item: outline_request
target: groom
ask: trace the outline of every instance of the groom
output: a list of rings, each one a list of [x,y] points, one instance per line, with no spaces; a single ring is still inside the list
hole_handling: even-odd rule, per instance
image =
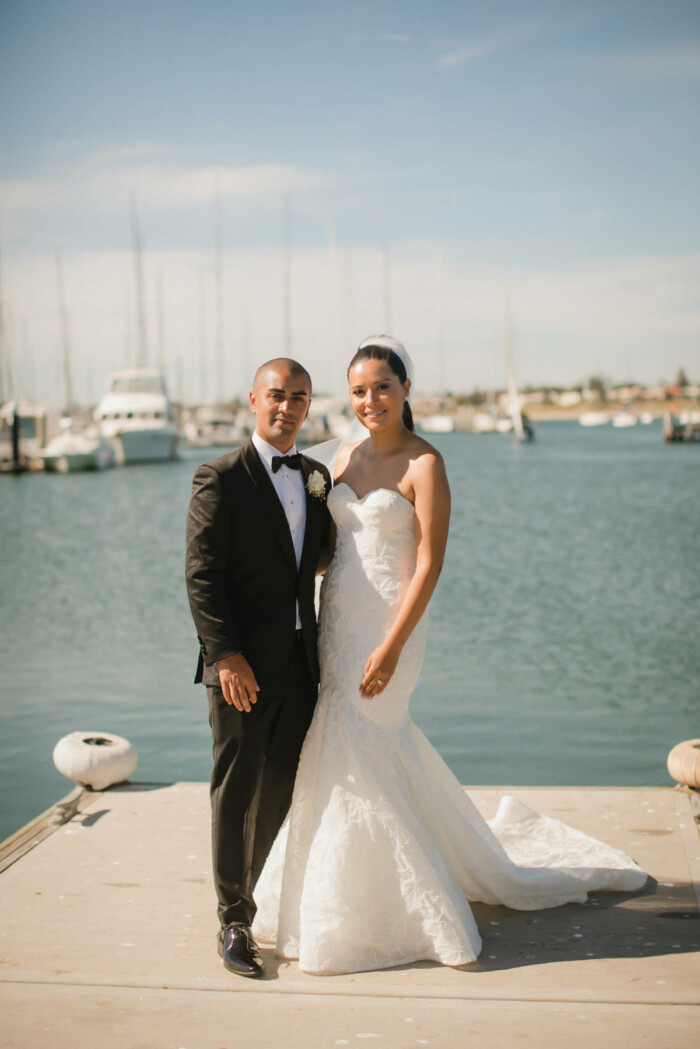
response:
[[[319,680],[314,599],[315,573],[328,532],[329,517],[325,499],[331,483],[326,467],[296,452],[295,439],[309,411],[312,384],[308,372],[295,360],[279,358],[262,365],[256,373],[249,403],[256,417],[255,434],[240,448],[196,469],[188,514],[186,574],[189,600],[201,647],[195,682],[203,681],[207,688],[213,743],[214,766],[211,783],[213,866],[221,927],[217,946],[226,968],[243,976],[262,976],[263,962],[250,930],[256,909],[252,892],[273,842],[289,808],[300,750],[314,711]]]

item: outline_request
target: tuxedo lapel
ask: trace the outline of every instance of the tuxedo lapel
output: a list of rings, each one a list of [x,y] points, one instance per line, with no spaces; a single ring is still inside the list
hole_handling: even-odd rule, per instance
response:
[[[248,440],[241,449],[241,453],[244,463],[264,502],[269,512],[270,518],[293,574],[297,575],[296,557],[290,529],[284,509],[264,466],[252,442]],[[307,497],[307,514],[308,512],[308,495]]]

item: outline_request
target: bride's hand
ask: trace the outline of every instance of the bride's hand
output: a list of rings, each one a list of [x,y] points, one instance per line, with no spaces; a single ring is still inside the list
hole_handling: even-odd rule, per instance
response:
[[[400,649],[395,646],[388,646],[384,644],[377,647],[370,656],[365,667],[364,676],[359,691],[363,698],[370,699],[382,693],[395,671],[400,653]]]

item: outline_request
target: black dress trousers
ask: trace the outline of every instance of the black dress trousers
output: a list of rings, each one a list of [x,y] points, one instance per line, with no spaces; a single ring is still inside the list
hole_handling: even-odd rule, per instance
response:
[[[221,688],[215,685],[207,685],[213,741],[214,765],[211,784],[213,871],[218,900],[218,913],[222,926],[235,922],[251,925],[255,914],[253,891],[272,845],[289,809],[301,748],[312,719],[319,688],[310,673],[304,644],[299,634],[293,647],[285,686],[272,694],[261,689],[250,713],[240,712],[225,702]]]

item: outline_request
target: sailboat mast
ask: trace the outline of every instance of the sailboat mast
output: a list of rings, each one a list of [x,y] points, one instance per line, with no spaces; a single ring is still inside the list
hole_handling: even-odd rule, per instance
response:
[[[21,341],[25,391],[26,389],[28,399],[38,401],[37,388],[38,387],[34,353],[30,343],[26,318],[23,318],[21,326],[22,336]]]
[[[392,329],[391,314],[391,283],[389,247],[385,245],[383,251],[383,296],[384,318],[384,332],[390,335]]]
[[[436,245],[435,252],[435,286],[437,347],[439,391],[443,396],[447,396],[447,384],[445,360],[444,315],[444,284],[442,251],[440,247]]]
[[[11,385],[10,380],[9,353],[5,339],[5,326],[6,320],[4,306],[4,295],[2,265],[2,248],[0,243],[0,405],[1,407],[10,396]]]
[[[125,367],[130,369],[133,365],[133,318],[132,311],[133,307],[130,288],[127,285],[124,289],[124,322],[123,335],[124,357]]]
[[[335,220],[330,217],[328,227],[329,257],[330,266],[332,318],[334,373],[336,377],[333,387],[333,392],[339,396],[343,394],[342,385],[343,365],[340,329],[339,280],[338,257]]]
[[[356,336],[355,319],[354,271],[352,249],[347,247],[344,253],[344,326],[347,340],[351,345]]]
[[[8,333],[5,344],[5,360],[6,394],[7,398],[11,400],[19,400],[20,394],[18,369],[12,365],[16,365],[16,359],[13,363],[12,347],[14,342],[13,337],[13,316],[11,307],[7,306],[5,310],[4,325],[4,331]]]
[[[246,397],[250,380],[250,362],[254,355],[254,343],[249,313],[246,303],[244,300],[241,304],[240,317],[242,343],[240,359],[240,402],[242,406],[246,406]]]
[[[288,358],[292,356],[292,322],[291,299],[291,248],[292,230],[290,196],[287,192],[284,202],[284,254],[283,289],[284,340],[285,354]]]
[[[524,437],[524,430],[521,412],[513,346],[513,336],[512,313],[510,297],[506,292],[504,308],[505,318],[505,334],[506,366],[510,414],[513,422],[513,430],[518,441],[522,441]]]
[[[223,276],[222,253],[222,208],[219,176],[217,172],[214,209],[215,265],[215,299],[217,388],[215,400],[220,403],[224,401],[224,330],[223,307]]]
[[[199,375],[200,389],[199,396],[201,405],[206,404],[208,399],[207,380],[207,344],[206,321],[205,290],[205,275],[200,272],[199,283],[198,339],[199,351]]]
[[[165,317],[164,300],[163,275],[161,270],[158,275],[156,288],[157,300],[156,306],[157,326],[157,340],[158,366],[161,372],[165,375]]]
[[[138,220],[135,192],[131,190],[130,195],[130,208],[135,271],[137,319],[137,355],[136,364],[139,369],[147,366],[148,357],[147,346],[147,332],[144,293],[144,288],[141,241]]]
[[[64,377],[64,409],[66,415],[70,415],[73,408],[73,397],[71,373],[69,330],[64,288],[62,258],[60,250],[56,248],[55,257],[58,301],[61,333],[63,373]]]

